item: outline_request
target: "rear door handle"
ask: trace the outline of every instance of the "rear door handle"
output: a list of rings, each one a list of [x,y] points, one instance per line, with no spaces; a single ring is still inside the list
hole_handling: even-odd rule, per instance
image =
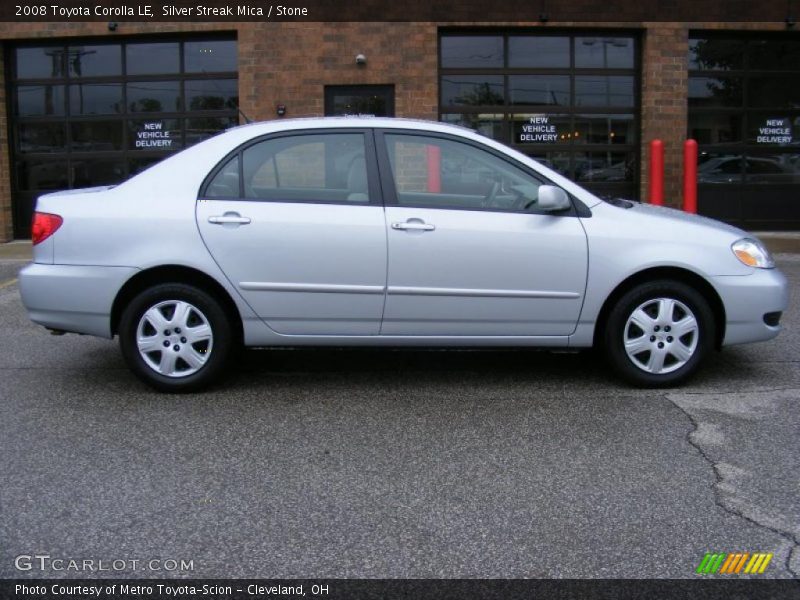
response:
[[[224,215],[218,216],[211,216],[208,218],[208,222],[214,224],[232,224],[245,225],[251,223],[251,218],[241,216],[237,213],[225,213]]]
[[[435,225],[426,223],[420,220],[410,220],[405,222],[395,222],[391,224],[392,229],[399,230],[427,231],[431,231],[435,230]]]

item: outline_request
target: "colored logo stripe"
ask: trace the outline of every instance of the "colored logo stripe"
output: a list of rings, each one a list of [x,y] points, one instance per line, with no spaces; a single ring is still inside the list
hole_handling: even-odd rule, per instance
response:
[[[742,573],[749,574],[763,574],[774,555],[772,553],[755,553],[751,555],[750,553],[706,553],[696,570],[696,574],[738,574]]]
[[[763,573],[774,555],[770,553],[771,554],[755,554],[744,570],[745,573]]]

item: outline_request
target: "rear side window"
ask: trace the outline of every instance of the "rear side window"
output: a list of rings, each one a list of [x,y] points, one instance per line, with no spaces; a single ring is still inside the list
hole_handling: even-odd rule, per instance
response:
[[[360,133],[335,133],[305,134],[268,139],[249,146],[223,166],[206,187],[206,198],[216,198],[231,197],[232,191],[234,196],[254,200],[286,202],[324,202],[366,204],[370,202],[364,134]]]
[[[206,190],[206,197],[211,198],[236,198],[240,197],[240,187],[239,160],[238,155],[230,159],[210,182]]]

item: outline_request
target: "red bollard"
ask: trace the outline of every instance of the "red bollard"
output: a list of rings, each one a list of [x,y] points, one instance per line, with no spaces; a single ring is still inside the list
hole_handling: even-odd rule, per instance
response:
[[[663,193],[664,187],[664,143],[659,139],[651,140],[650,149],[649,191],[649,202],[654,205],[663,205],[664,201],[664,197]]]
[[[692,139],[687,139],[684,144],[684,170],[683,193],[683,211],[695,214],[697,213],[697,172],[698,146],[696,141]]]

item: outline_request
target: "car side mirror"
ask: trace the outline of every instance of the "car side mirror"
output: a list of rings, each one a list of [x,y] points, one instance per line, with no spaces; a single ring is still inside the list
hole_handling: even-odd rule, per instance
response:
[[[551,185],[541,185],[538,190],[538,199],[535,205],[538,209],[547,212],[557,212],[569,209],[573,206],[567,194],[562,188]]]

